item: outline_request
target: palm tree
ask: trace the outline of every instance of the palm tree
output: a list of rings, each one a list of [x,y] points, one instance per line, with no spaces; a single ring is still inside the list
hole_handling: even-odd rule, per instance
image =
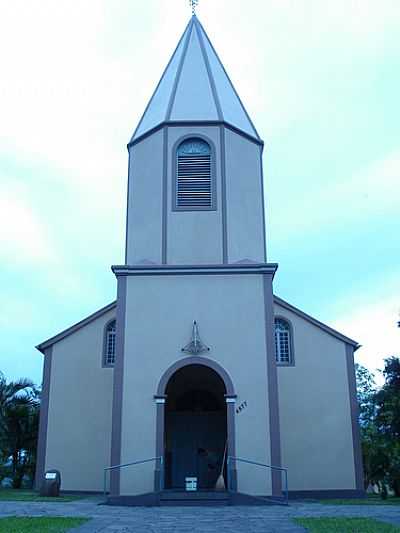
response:
[[[4,456],[11,459],[11,471],[13,482],[13,488],[20,488],[24,477],[27,476],[33,481],[36,459],[36,445],[38,432],[39,412],[39,404],[32,402],[30,398],[21,398],[18,401],[7,406],[3,422],[5,438],[2,444],[3,452]]]
[[[11,460],[11,471],[14,488],[20,488],[24,476],[28,475],[33,479],[36,457],[36,443],[38,430],[39,408],[39,396],[38,391],[32,381],[25,378],[7,383],[5,376],[0,371],[0,459],[3,464]]]
[[[7,381],[3,373],[0,370],[0,421],[5,409],[5,408],[16,400],[21,397],[29,396],[33,391],[36,391],[36,387],[32,381],[26,378],[21,378],[16,381],[12,381],[7,383]]]

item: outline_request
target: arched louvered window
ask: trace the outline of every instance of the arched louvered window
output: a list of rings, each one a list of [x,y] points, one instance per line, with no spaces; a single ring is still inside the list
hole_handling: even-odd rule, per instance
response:
[[[103,353],[104,361],[104,366],[114,366],[115,362],[115,352],[116,330],[116,321],[112,320],[107,324],[105,328],[104,343],[104,355]]]
[[[213,182],[212,169],[212,154],[210,145],[202,139],[198,138],[189,138],[182,142],[177,149],[176,160],[175,195],[174,208],[177,210],[211,210],[215,208],[215,187]]]
[[[275,318],[275,338],[276,360],[278,364],[285,365],[293,365],[293,342],[291,328],[289,323],[285,320],[281,318]]]

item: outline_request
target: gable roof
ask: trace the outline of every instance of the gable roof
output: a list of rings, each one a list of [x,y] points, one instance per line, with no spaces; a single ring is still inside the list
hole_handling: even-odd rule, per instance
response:
[[[356,350],[362,346],[352,339],[342,334],[336,330],[319,321],[316,319],[290,304],[284,300],[274,295],[274,303],[277,304],[316,326],[324,331],[329,334],[348,344],[353,346],[355,350]]]
[[[113,309],[116,308],[116,301],[115,301],[97,311],[80,321],[50,338],[37,345],[35,348],[44,353],[45,349],[49,347],[75,332]]]
[[[44,354],[46,349],[90,323],[110,311],[116,308],[116,300],[75,324],[36,346],[36,348]],[[279,305],[299,316],[304,319],[323,330],[327,333],[352,346],[353,346],[356,351],[360,346],[357,342],[344,335],[307,314],[280,298],[274,295],[274,303]]]
[[[228,124],[261,142],[260,138],[239,97],[208,37],[198,18],[194,15],[189,22],[159,82],[131,139],[131,143],[164,122],[224,122]]]

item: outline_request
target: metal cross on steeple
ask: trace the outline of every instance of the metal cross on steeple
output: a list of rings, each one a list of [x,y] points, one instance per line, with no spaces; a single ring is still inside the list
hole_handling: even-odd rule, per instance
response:
[[[196,8],[198,4],[199,0],[189,0],[189,3],[191,7],[193,17],[194,16],[196,15]]]

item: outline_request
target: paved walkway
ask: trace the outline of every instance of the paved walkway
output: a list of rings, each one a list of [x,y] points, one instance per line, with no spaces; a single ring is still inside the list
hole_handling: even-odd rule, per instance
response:
[[[255,507],[168,507],[145,508],[111,507],[98,505],[98,501],[93,499],[64,503],[16,502],[0,502],[0,517],[11,516],[81,516],[93,518],[90,522],[73,531],[77,533],[181,533],[185,532],[198,533],[303,533],[304,529],[294,524],[292,517],[342,516],[351,517],[371,517],[400,527],[400,506],[355,506],[338,506],[307,503],[293,503],[288,507],[275,506]]]

